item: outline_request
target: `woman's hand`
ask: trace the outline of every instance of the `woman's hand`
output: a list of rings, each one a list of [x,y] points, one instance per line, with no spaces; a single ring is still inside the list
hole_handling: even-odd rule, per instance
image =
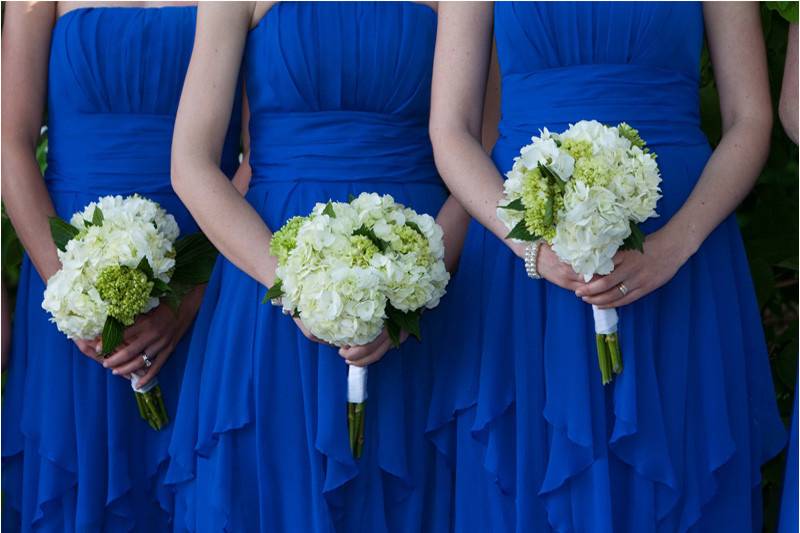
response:
[[[166,362],[194,319],[201,302],[204,290],[203,286],[194,289],[183,298],[177,313],[168,305],[163,303],[148,313],[138,316],[134,324],[125,330],[123,336],[123,345],[103,361],[103,366],[112,369],[115,375],[127,376],[137,371],[146,370],[137,384],[140,389],[154,378]],[[152,364],[146,368],[145,354]]]
[[[361,367],[365,367],[378,361],[393,347],[387,330],[385,327],[380,335],[374,340],[367,344],[359,346],[342,347],[339,351],[340,356],[350,365]],[[402,330],[400,337],[401,344],[407,339],[409,334]]]
[[[549,244],[542,242],[539,249],[537,257],[537,270],[542,278],[566,290],[575,291],[584,286],[583,279],[580,275],[575,272],[570,265],[560,260],[558,256],[552,250]],[[524,261],[528,243],[519,243],[509,240],[504,241],[514,253]]]
[[[587,303],[603,308],[611,308],[627,305],[645,296],[670,281],[689,257],[681,248],[679,239],[673,239],[663,229],[648,236],[644,244],[644,253],[633,250],[619,251],[614,258],[615,268],[610,274],[598,277],[575,291],[577,296]],[[620,284],[624,284],[625,292],[620,289]]]
[[[93,339],[75,339],[74,342],[79,351],[88,357],[101,363],[102,361],[100,346],[100,337]]]
[[[306,338],[310,341],[328,346],[332,346],[330,344],[312,334],[299,317],[291,317],[297,326]]]

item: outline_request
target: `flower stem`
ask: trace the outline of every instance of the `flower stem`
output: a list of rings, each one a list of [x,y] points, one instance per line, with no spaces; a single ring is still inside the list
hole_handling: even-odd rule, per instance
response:
[[[608,346],[612,367],[614,374],[619,374],[623,371],[622,357],[617,333],[613,333],[606,336],[606,342]]]
[[[151,427],[157,431],[161,430],[168,424],[169,420],[164,403],[160,387],[158,385],[146,392],[137,392],[137,403],[140,403],[140,411],[144,410],[143,418],[149,423]]]
[[[609,360],[609,349],[605,339],[605,335],[601,334],[596,334],[596,341],[598,356],[598,362],[601,373],[603,385],[605,385],[611,382],[611,364]]]
[[[364,438],[364,424],[365,402],[360,403],[348,403],[348,428],[351,450],[355,458],[360,458],[363,450]]]

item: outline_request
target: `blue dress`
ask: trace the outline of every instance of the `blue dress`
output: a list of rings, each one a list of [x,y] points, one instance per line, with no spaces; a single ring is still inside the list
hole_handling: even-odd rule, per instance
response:
[[[783,485],[783,492],[780,511],[779,533],[798,533],[798,500],[799,496],[798,491],[798,470],[800,466],[798,459],[798,389],[796,388],[787,455]]]
[[[154,431],[140,418],[130,384],[78,351],[77,347],[56,329],[41,306],[44,284],[27,257],[22,266],[14,322],[12,356],[2,409],[3,527],[9,531],[166,531],[173,501],[163,484],[168,458],[167,448],[173,423],[161,432]],[[158,202],[175,217],[183,234],[199,231],[170,185],[170,147],[175,114],[193,43],[196,9],[188,7],[155,8],[81,8],[66,13],[57,20],[52,32],[48,82],[48,121],[49,151],[45,182],[58,215],[65,218],[101,195],[140,193]],[[175,415],[189,339],[178,346],[158,376],[170,415]],[[239,126],[233,123],[223,158],[225,171],[232,173],[237,163]]]
[[[527,277],[522,262],[500,240],[473,223],[449,297],[457,310],[444,336],[429,420],[430,435],[456,472],[454,527],[458,532],[759,531],[761,522],[760,466],[784,447],[785,431],[777,412],[761,322],[742,241],[734,216],[728,217],[666,286],[620,310],[620,330],[625,369],[610,386],[603,388],[596,358],[591,308],[571,292]],[[663,226],[688,198],[712,151],[700,128],[698,79],[704,24],[699,3],[497,3],[494,9],[494,29],[502,80],[500,135],[492,156],[501,174],[509,170],[518,151],[543,126],[557,132],[584,118],[612,124],[625,120],[638,130],[658,157],[663,179],[659,216],[642,227],[649,234]]]
[[[172,457],[168,480],[177,484],[175,529],[206,531],[319,532],[448,531],[450,482],[448,470],[424,434],[434,353],[430,348],[437,312],[426,313],[422,325],[423,342],[410,341],[369,367],[365,446],[361,460],[354,460],[349,446],[346,415],[346,379],[348,367],[335,349],[310,342],[280,309],[261,302],[267,289],[226,260],[220,258],[195,327],[170,453]],[[435,169],[427,129],[436,14],[425,5],[408,3],[337,2],[329,3],[280,2],[270,9],[248,35],[243,68],[250,109],[251,163],[253,174],[247,199],[274,232],[291,216],[308,214],[316,202],[341,201],[365,191],[387,194],[418,211],[436,215],[448,194]]]

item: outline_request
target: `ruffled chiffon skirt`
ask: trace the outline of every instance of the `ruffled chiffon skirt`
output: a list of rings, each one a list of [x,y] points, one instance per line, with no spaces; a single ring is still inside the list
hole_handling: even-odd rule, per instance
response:
[[[335,349],[307,341],[290,318],[270,304],[262,304],[265,288],[223,258],[219,259],[195,328],[171,451],[172,459],[167,481],[177,486],[175,523],[177,531],[348,532],[448,532],[451,486],[451,473],[424,434],[435,354],[430,340],[436,336],[440,309],[425,314],[422,325],[423,342],[412,340],[369,367],[364,451],[360,460],[353,459],[349,446],[346,413],[346,365]],[[328,182],[255,182],[247,198],[274,231],[291,216],[307,214],[317,201],[344,200],[363,191],[392,194],[397,201],[435,216],[447,195],[442,185]]]
[[[668,284],[619,311],[624,372],[610,385],[603,388],[597,363],[591,307],[569,292],[545,281],[528,279],[522,261],[477,223],[472,223],[458,273],[450,287],[451,306],[457,310],[442,334],[428,431],[455,473],[454,521],[457,532],[656,532],[726,532],[758,530],[761,523],[760,466],[785,446],[785,430],[778,416],[759,313],[739,229],[733,216],[721,224]],[[687,198],[709,155],[708,145],[654,146],[662,172],[664,196],[659,205],[660,218],[649,221],[642,229],[649,234],[665,223]],[[502,140],[494,152],[499,168],[507,167],[518,147]]]
[[[22,266],[15,312],[10,367],[2,406],[3,508],[3,529],[10,531],[97,532],[164,531],[168,529],[172,511],[172,496],[163,482],[167,467],[169,439],[174,423],[159,432],[152,430],[140,416],[129,380],[114,375],[100,364],[86,356],[49,321],[49,316],[41,307],[45,285],[26,256]],[[186,337],[177,347],[158,375],[169,415],[174,417],[188,345]],[[66,218],[99,196],[84,193],[50,191],[57,211]],[[182,231],[197,230],[174,195],[147,195],[176,216]]]

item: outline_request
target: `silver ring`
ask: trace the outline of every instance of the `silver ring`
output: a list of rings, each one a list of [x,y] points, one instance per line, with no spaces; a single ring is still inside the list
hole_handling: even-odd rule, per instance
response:
[[[149,368],[152,364],[152,361],[150,357],[146,352],[142,351],[140,355],[141,355],[143,361],[145,366],[145,368]]]
[[[629,290],[625,285],[624,283],[620,283],[618,286],[619,291],[621,292],[623,296],[628,295],[626,294],[630,291]]]

